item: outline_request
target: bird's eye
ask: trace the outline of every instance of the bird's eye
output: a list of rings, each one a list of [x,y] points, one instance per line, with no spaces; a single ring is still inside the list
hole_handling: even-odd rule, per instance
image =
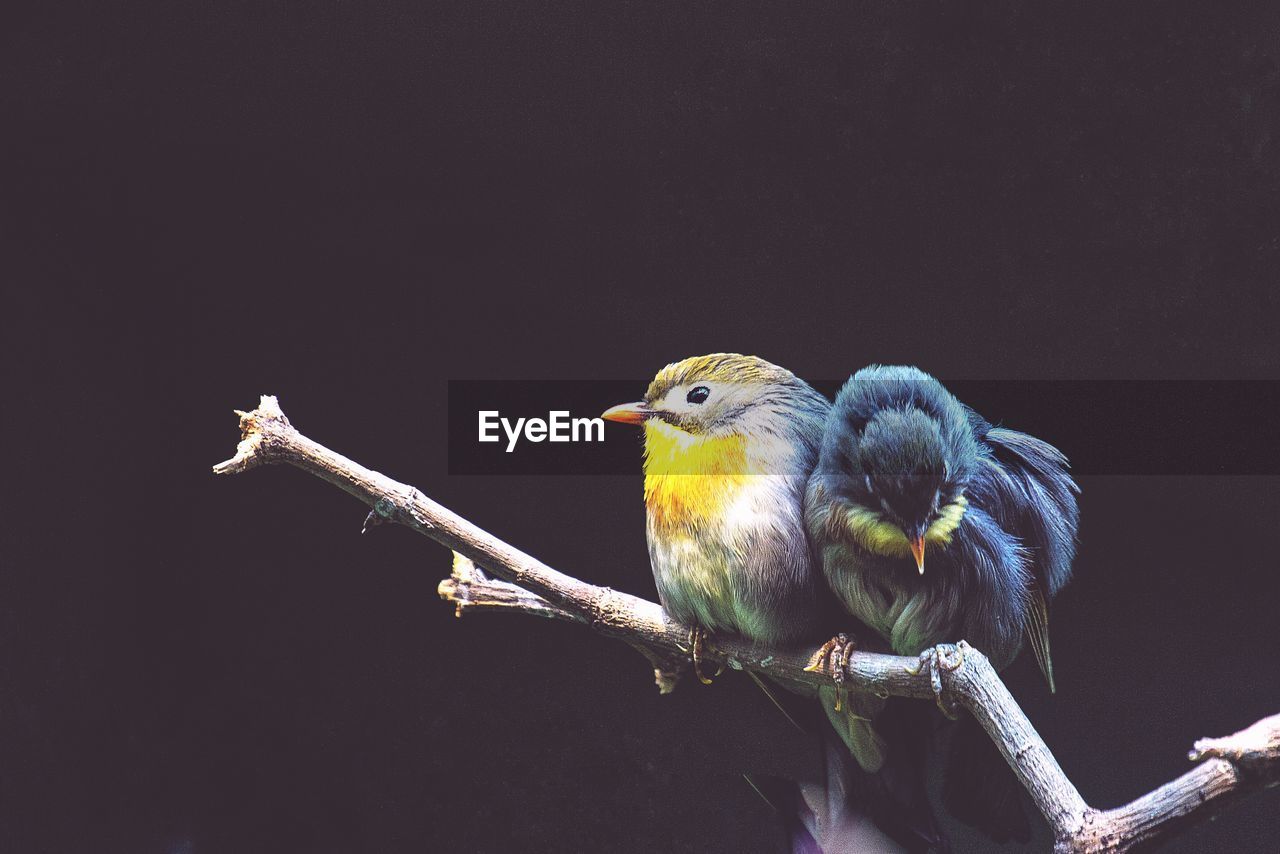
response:
[[[705,386],[697,386],[689,391],[686,396],[686,401],[691,404],[702,404],[707,400],[710,394],[710,389]]]

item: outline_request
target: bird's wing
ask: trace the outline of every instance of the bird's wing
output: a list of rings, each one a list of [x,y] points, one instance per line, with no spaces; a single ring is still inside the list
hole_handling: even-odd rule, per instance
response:
[[[1048,601],[1070,578],[1078,521],[1078,487],[1070,476],[1066,457],[1051,445],[1027,434],[982,424],[976,432],[991,455],[980,468],[977,487],[987,492],[989,510],[1004,529],[1017,537],[1026,551],[1033,578],[1028,594],[1027,618],[1025,628],[1033,652],[1051,690],[1055,688],[1048,636]]]

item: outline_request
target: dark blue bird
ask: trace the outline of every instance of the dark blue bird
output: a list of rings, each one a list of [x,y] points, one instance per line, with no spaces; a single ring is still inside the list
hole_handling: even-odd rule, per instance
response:
[[[829,585],[848,612],[880,636],[895,653],[914,656],[935,645],[967,640],[1001,669],[1013,661],[1026,638],[1052,690],[1054,683],[1048,636],[1048,602],[1070,577],[1078,519],[1077,486],[1067,472],[1067,460],[1055,447],[1026,434],[993,426],[959,401],[934,378],[914,367],[872,366],[855,373],[839,392],[826,426],[819,461],[806,489],[806,523]],[[879,745],[862,734],[849,744],[865,767],[875,767]],[[979,787],[949,771],[951,794],[963,800],[980,797]],[[853,700],[873,720],[883,704],[866,696]],[[987,828],[996,835],[1024,835]]]

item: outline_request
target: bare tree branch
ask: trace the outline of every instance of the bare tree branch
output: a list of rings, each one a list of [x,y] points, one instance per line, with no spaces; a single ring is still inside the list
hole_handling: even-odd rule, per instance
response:
[[[471,611],[512,611],[582,624],[587,622],[581,616],[553,605],[539,596],[510,583],[491,579],[469,559],[454,551],[452,575],[438,584],[438,592],[441,598],[455,604],[455,616],[460,618]]]
[[[1280,782],[1280,715],[1269,717],[1230,737],[1198,740],[1189,757],[1200,764],[1187,773],[1127,805],[1106,812],[1088,807],[984,655],[963,643],[937,652],[935,668],[924,667],[915,659],[858,651],[848,661],[847,686],[882,695],[934,699],[934,680],[980,721],[1055,832],[1058,852],[1118,852],[1155,841],[1216,812],[1242,794]],[[273,396],[263,396],[256,411],[239,413],[242,439],[233,458],[214,467],[217,474],[239,473],[262,464],[288,463],[336,485],[372,508],[365,525],[396,521],[437,541],[455,551],[454,573],[439,586],[440,597],[455,604],[455,613],[503,611],[525,613],[582,624],[601,634],[619,639],[642,651],[657,670],[659,687],[669,691],[687,663],[689,628],[670,620],[658,604],[605,587],[592,585],[557,571],[495,537],[408,486],[366,468],[301,435],[290,424]],[[761,648],[736,638],[717,637],[703,647],[707,661],[759,672],[802,692],[814,692],[831,677],[804,669],[816,659],[816,651]],[[494,580],[477,566],[500,577]]]

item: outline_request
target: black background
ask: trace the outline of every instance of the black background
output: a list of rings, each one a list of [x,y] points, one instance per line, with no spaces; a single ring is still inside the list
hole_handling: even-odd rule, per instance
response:
[[[741,677],[658,698],[637,655],[569,627],[498,617],[455,620],[434,593],[449,554],[402,528],[358,536],[363,508],[320,482],[281,468],[220,480],[208,473],[237,439],[232,413],[270,391],[303,432],[430,495],[568,573],[650,596],[638,476],[448,476],[446,381],[464,379],[637,379],[680,357],[722,349],[756,353],[809,377],[835,379],[870,361],[911,362],[949,379],[1280,379],[1275,337],[1280,259],[1280,12],[1219,4],[814,4],[170,2],[19,4],[0,26],[5,461],[0,589],[0,851],[245,852],[267,851],[766,850],[770,819],[739,773],[785,765],[789,746],[775,714]],[[1278,709],[1275,540],[1280,484],[1275,477],[1185,474],[1220,470],[1212,459],[1176,475],[1085,475],[1078,576],[1054,608],[1058,695],[1048,697],[1027,660],[1008,671],[1015,694],[1090,803],[1115,806],[1182,772],[1192,739],[1231,732]],[[1268,850],[1280,832],[1274,795],[1262,794],[1181,838],[1171,850]],[[1275,423],[1274,396],[1243,416],[1196,409],[1230,445],[1244,416]],[[1157,434],[1183,411],[1174,400],[1115,432]],[[1073,457],[1106,432],[1053,429],[1035,428]],[[1013,412],[983,412],[1018,428]]]

